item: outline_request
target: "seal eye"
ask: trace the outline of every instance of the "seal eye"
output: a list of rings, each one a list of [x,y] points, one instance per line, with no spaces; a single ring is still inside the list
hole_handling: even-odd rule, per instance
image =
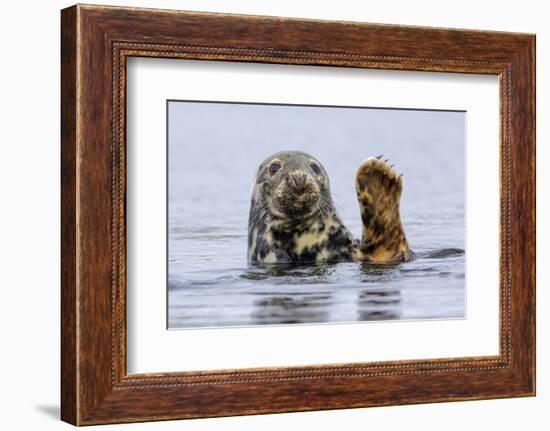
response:
[[[312,170],[318,175],[321,173],[321,169],[318,164],[314,163],[313,163],[310,165]]]
[[[281,167],[282,166],[278,163],[274,163],[269,166],[269,171],[271,174],[275,174]]]

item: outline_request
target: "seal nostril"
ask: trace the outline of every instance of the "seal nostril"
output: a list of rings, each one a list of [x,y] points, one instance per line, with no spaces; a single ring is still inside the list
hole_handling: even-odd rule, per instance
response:
[[[302,173],[293,173],[290,177],[291,183],[293,187],[294,188],[298,191],[303,191],[306,189],[307,181],[307,175]]]

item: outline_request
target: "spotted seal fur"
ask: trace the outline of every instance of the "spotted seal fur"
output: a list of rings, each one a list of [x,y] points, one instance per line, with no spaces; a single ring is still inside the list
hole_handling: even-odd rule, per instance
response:
[[[270,156],[258,168],[252,191],[248,230],[248,259],[251,264],[297,264],[330,263],[345,261],[391,262],[408,261],[414,257],[408,245],[400,219],[399,204],[402,188],[402,178],[380,157],[368,159],[361,163],[356,173],[356,189],[363,226],[361,240],[355,240],[336,210],[330,192],[328,175],[321,163],[313,157],[303,152],[285,151]]]

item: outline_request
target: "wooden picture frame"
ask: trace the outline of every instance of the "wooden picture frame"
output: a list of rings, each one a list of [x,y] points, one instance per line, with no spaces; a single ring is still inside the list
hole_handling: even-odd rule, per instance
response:
[[[61,417],[66,422],[81,425],[360,407],[525,396],[535,395],[535,36],[527,34],[414,27],[158,10],[78,5],[62,10],[61,177],[62,238]],[[455,72],[499,75],[500,81],[501,156],[500,239],[500,355],[494,356],[237,370],[143,374],[126,374],[125,194],[125,64],[130,56],[293,64],[401,70]]]

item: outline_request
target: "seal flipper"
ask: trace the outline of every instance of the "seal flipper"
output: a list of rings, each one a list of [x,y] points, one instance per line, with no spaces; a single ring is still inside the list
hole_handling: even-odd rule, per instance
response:
[[[402,186],[402,179],[385,161],[379,158],[370,158],[361,163],[356,174],[356,188],[363,225],[362,240],[359,245],[358,255],[365,260],[377,262],[411,261],[414,255],[408,245],[401,222],[399,208]]]

